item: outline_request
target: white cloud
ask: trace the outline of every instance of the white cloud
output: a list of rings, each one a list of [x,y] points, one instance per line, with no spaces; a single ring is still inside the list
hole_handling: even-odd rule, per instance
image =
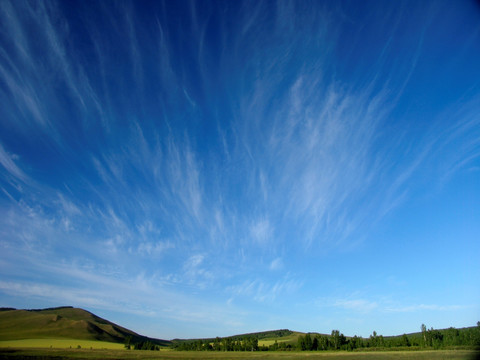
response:
[[[363,299],[340,299],[335,301],[334,306],[358,312],[367,313],[372,311],[378,308],[378,303],[374,301],[371,301]]]
[[[215,274],[210,270],[208,264],[204,264],[205,256],[202,254],[195,254],[186,260],[183,265],[183,272],[181,275],[171,276],[169,277],[176,282],[183,283],[193,286],[200,289],[204,289],[211,284],[214,278],[215,278]]]
[[[381,296],[374,299],[370,299],[367,297],[358,297],[358,292],[350,296],[343,298],[324,298],[317,301],[317,305],[321,307],[334,308],[338,308],[350,311],[359,314],[368,314],[372,312],[385,314],[388,313],[409,313],[429,311],[436,311],[440,312],[461,310],[467,308],[467,306],[461,305],[450,305],[428,304],[413,304],[407,305],[399,301],[392,301],[389,297]]]
[[[269,243],[273,235],[273,229],[271,225],[269,220],[265,219],[262,219],[255,221],[251,224],[250,228],[250,232],[251,236],[256,243],[260,245],[265,245]]]
[[[185,269],[190,270],[188,269],[193,269],[198,267],[203,263],[204,259],[204,255],[200,254],[197,254],[192,256],[185,262],[184,267]]]
[[[196,106],[195,102],[191,99],[188,93],[184,87],[183,91],[185,96],[192,107],[196,107]]]
[[[229,286],[225,291],[235,297],[247,298],[259,303],[271,303],[283,296],[290,295],[299,290],[303,285],[303,281],[295,279],[288,275],[274,282],[268,282],[257,279],[244,281],[243,283],[231,286]]]
[[[59,199],[58,201],[66,214],[75,216],[81,214],[79,207],[75,205],[72,201],[66,198],[62,193],[58,193],[58,197]]]
[[[270,264],[269,269],[273,271],[275,271],[283,269],[284,266],[283,259],[279,257],[277,258],[275,258]]]
[[[418,304],[414,305],[401,306],[403,305],[395,306],[388,306],[384,308],[384,312],[397,312],[401,313],[408,312],[431,311],[445,312],[446,311],[454,311],[467,308],[466,306],[458,305],[448,305],[426,304]]]
[[[11,176],[17,180],[24,182],[28,180],[28,176],[24,172],[15,162],[18,158],[16,155],[10,154],[6,151],[0,142],[0,163],[8,173]]]

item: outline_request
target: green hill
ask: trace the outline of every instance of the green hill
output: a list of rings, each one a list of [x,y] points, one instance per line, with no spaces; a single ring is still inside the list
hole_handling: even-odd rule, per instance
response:
[[[36,310],[19,310],[8,308],[1,309],[0,314],[0,340],[41,339],[74,339],[102,341],[120,343],[124,343],[127,337],[130,337],[132,343],[149,341],[162,346],[168,346],[171,342],[164,340],[154,339],[143,336],[97,316],[83,309],[70,307],[53,308]]]

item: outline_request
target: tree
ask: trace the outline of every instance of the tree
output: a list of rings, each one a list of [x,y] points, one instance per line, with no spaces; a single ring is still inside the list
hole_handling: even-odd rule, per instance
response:
[[[334,350],[336,350],[340,348],[340,335],[339,330],[332,330],[331,337],[331,344]]]
[[[329,346],[329,340],[327,336],[323,335],[322,334],[319,338],[319,350],[327,350]]]
[[[252,340],[251,345],[251,351],[257,351],[258,349],[258,340],[255,336]]]
[[[347,342],[347,340],[343,333],[340,333],[339,338],[339,347],[342,348],[343,348],[343,347]]]
[[[352,344],[351,348],[354,349],[363,347],[363,342],[362,338],[361,338],[356,335],[350,340],[351,345]]]
[[[432,344],[431,344],[435,349],[439,349],[442,346],[443,342],[443,335],[440,331],[436,330],[433,330],[433,328],[429,331],[431,335],[431,340]]]
[[[217,336],[214,341],[214,345],[213,346],[215,351],[220,351],[221,349],[221,339]]]
[[[297,340],[297,348],[302,351],[306,350],[305,339],[305,337],[300,335]]]
[[[378,346],[377,339],[377,335],[376,331],[373,331],[372,335],[370,335],[370,343],[372,347],[376,347]]]
[[[124,347],[129,350],[131,349],[131,343],[132,337],[129,335],[125,337],[125,343]]]
[[[383,335],[381,335],[377,337],[377,346],[380,347],[385,347],[385,343]]]
[[[276,339],[275,342],[273,345],[272,349],[274,350],[278,350],[278,343]]]
[[[309,350],[308,351],[312,350],[312,346],[313,344],[311,336],[308,332],[305,336],[305,350]]]
[[[477,327],[474,331],[474,343],[476,347],[480,347],[480,321],[477,322]]]
[[[427,329],[425,324],[422,324],[421,326],[421,330],[423,338],[423,343],[425,348],[427,345],[427,340],[426,335]]]

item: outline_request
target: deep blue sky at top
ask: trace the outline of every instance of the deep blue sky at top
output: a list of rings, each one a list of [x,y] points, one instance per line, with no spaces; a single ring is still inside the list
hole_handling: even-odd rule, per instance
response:
[[[191,1],[101,1],[0,1],[0,306],[37,307],[67,305],[80,306],[141,333],[162,338],[219,336],[277,328],[325,332],[338,329],[347,335],[394,334],[417,331],[422,323],[435,327],[470,326],[480,320],[479,262],[480,208],[480,7],[475,1],[365,1],[278,1]]]

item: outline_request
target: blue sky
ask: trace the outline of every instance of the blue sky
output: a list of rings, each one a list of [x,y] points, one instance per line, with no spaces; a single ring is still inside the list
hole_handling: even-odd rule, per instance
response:
[[[141,2],[111,1],[0,1],[0,306],[32,308],[66,305],[79,306],[143,334],[167,339],[220,336],[279,328],[327,333],[336,328],[347,335],[394,334],[419,331],[421,323],[433,328],[474,326],[480,317],[480,9],[476,1],[257,2],[193,1]]]

